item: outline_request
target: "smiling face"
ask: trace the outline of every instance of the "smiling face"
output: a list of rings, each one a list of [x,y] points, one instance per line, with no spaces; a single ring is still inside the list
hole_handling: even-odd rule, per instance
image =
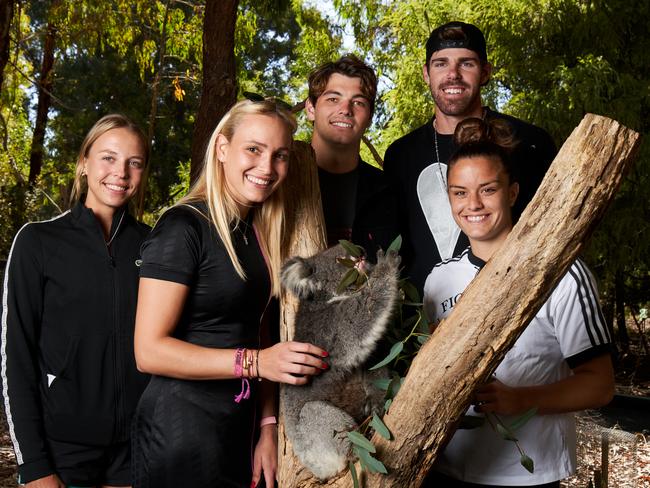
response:
[[[511,183],[508,175],[499,159],[493,157],[478,156],[458,159],[449,169],[448,178],[448,192],[453,216],[460,229],[468,236],[473,253],[486,261],[506,238],[512,227],[511,208],[516,199],[519,188],[517,183]]]
[[[317,99],[315,105],[307,98],[306,103],[307,118],[314,123],[314,129],[312,143],[344,146],[349,145],[358,146],[365,131],[369,127],[371,120],[371,103],[363,93],[361,78],[345,76],[339,73],[332,73],[323,92]]]
[[[89,149],[87,155],[82,161],[84,173],[86,174],[88,187],[85,206],[92,209],[97,216],[103,219],[111,219],[116,210],[128,203],[135,194],[139,187],[145,167],[146,160],[145,149],[141,140],[134,132],[126,128],[116,128],[107,131],[97,138]]]
[[[222,164],[227,189],[238,205],[241,216],[245,217],[250,207],[263,203],[275,190],[287,175],[292,136],[290,128],[277,116],[252,114],[244,116],[236,128],[230,142],[222,133],[217,137],[216,146],[218,160],[217,164]]]
[[[480,87],[489,80],[491,69],[491,64],[481,62],[476,52],[463,48],[447,48],[433,53],[427,65],[423,66],[423,73],[424,79],[431,91],[437,110],[448,116],[461,117],[470,116],[481,110]]]

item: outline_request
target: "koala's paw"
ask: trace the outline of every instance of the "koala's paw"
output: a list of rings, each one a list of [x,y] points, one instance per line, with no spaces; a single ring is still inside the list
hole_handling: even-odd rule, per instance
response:
[[[391,269],[398,269],[401,262],[401,258],[399,254],[394,250],[390,250],[385,253],[381,249],[377,251],[377,266],[385,267]]]
[[[286,262],[281,271],[281,282],[284,287],[301,299],[310,298],[318,288],[316,281],[312,279],[313,270],[302,257],[294,257]]]
[[[357,425],[350,415],[327,402],[321,401],[305,403],[300,413],[297,429],[297,441],[292,442],[294,451],[302,463],[317,477],[322,480],[330,478],[345,468],[350,457],[351,445],[346,434]]]

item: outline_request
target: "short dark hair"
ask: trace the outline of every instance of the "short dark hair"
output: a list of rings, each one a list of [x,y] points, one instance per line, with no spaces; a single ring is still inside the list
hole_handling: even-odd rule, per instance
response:
[[[448,48],[465,48],[474,51],[478,56],[482,63],[487,63],[487,58],[486,43],[484,35],[475,25],[462,22],[455,21],[441,25],[432,31],[426,43],[426,59],[425,64],[428,64],[433,53],[440,50]]]
[[[371,113],[374,113],[375,104],[377,89],[377,77],[373,69],[356,56],[352,54],[346,54],[336,61],[324,63],[310,73],[308,79],[309,91],[308,95],[311,102],[315,107],[318,98],[322,95],[332,74],[336,73],[353,78],[360,78],[361,82],[361,91],[370,103]]]

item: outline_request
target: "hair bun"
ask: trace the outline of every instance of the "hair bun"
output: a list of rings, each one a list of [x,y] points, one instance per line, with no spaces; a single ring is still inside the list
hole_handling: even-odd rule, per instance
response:
[[[480,118],[473,117],[465,119],[458,124],[454,133],[454,142],[458,147],[470,143],[492,143],[497,145],[506,151],[510,151],[517,145],[510,126],[505,120],[497,119],[484,120]]]

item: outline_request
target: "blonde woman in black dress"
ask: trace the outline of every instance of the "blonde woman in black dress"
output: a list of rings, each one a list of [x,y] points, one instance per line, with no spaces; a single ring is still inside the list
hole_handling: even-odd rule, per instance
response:
[[[144,247],[135,336],[137,367],[154,375],[138,406],[134,428],[134,474],[136,487],[254,487],[263,476],[268,486],[273,486],[277,464],[276,401],[271,382],[303,384],[326,368],[326,352],[311,344],[288,342],[271,346],[264,340],[263,319],[270,298],[279,291],[280,244],[283,220],[282,182],[287,173],[295,121],[292,115],[272,101],[237,103],[222,119],[210,139],[202,174],[188,195],[162,216]],[[255,429],[261,429],[258,441],[255,436]]]

